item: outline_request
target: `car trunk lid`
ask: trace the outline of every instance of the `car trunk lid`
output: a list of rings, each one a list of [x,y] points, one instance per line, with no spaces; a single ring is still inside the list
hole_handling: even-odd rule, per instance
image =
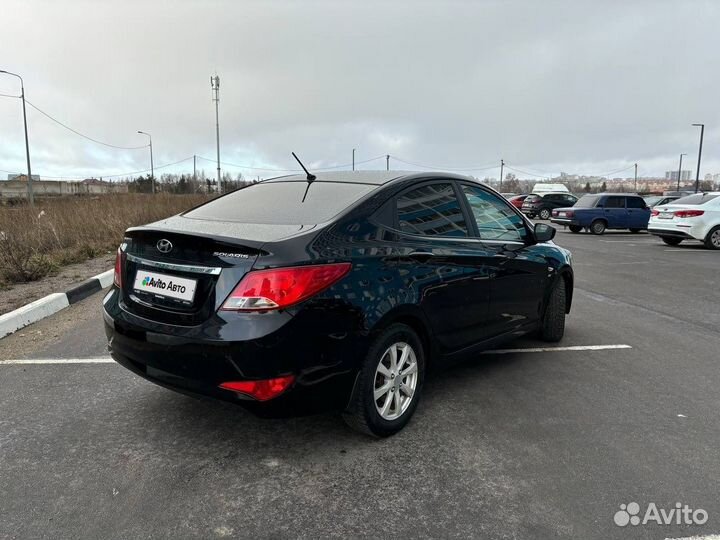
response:
[[[132,228],[126,232],[122,254],[123,259],[122,304],[127,311],[152,321],[169,324],[196,325],[212,317],[233,288],[252,267],[259,255],[263,254],[262,246],[269,241],[282,239],[312,228],[307,226],[284,226],[213,222],[177,216],[145,226]]]

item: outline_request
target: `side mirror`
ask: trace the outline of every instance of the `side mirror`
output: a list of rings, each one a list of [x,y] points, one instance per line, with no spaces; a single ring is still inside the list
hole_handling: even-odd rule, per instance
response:
[[[556,233],[556,229],[549,225],[542,223],[536,223],[534,227],[534,238],[537,243],[541,243],[549,241],[553,239]]]

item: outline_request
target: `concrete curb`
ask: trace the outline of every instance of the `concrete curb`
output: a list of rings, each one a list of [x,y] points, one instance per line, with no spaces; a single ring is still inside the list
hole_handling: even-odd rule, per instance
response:
[[[43,319],[109,286],[113,281],[114,270],[111,269],[93,277],[75,286],[63,293],[54,293],[0,316],[0,339],[28,325]]]

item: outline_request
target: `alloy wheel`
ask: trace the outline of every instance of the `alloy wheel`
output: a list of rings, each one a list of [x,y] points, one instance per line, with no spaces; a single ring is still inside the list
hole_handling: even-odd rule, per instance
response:
[[[376,369],[373,388],[375,405],[378,413],[383,419],[388,421],[397,420],[408,408],[413,400],[418,382],[418,365],[415,352],[409,344],[404,342],[398,342],[391,345],[384,353]]]
[[[713,232],[710,239],[712,244],[716,249],[720,249],[720,229],[718,229]]]

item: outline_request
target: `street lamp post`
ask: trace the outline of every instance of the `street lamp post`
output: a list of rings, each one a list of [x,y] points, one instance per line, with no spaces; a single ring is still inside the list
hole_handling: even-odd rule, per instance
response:
[[[32,178],[29,145],[27,124],[26,109],[24,90],[24,83],[22,77],[17,74],[0,69],[0,73],[3,73],[17,77],[21,83],[21,97],[23,109],[24,130],[26,150],[27,172],[27,186],[28,198],[30,206],[34,207],[34,197],[32,185]]]
[[[156,191],[155,184],[154,172],[153,155],[152,142],[152,138],[150,134],[142,131],[138,130],[138,134],[146,134],[149,138],[150,159],[151,169],[151,188],[153,195]]]
[[[700,141],[699,146],[698,158],[697,165],[696,174],[695,193],[697,193],[699,189],[699,176],[701,161],[702,150],[704,131],[704,124],[696,123],[691,125],[698,127],[701,127]]]
[[[677,183],[677,191],[680,191],[680,183],[682,167],[683,156],[688,155],[684,153],[680,153],[679,165]]]
[[[354,147],[352,150],[352,169],[354,172],[355,168],[355,154],[356,150]]]

